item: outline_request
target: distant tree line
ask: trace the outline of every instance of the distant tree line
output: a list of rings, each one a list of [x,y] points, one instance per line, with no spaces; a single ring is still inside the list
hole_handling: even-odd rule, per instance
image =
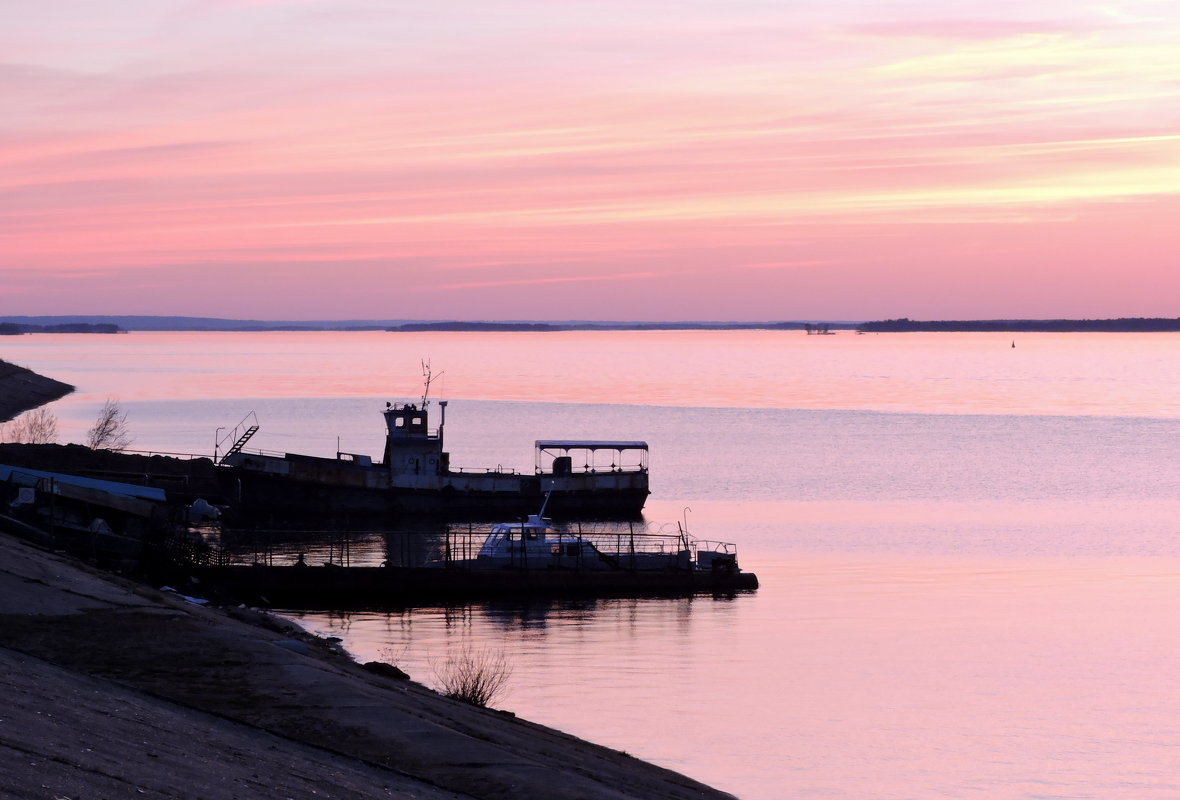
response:
[[[1108,319],[996,320],[921,321],[901,318],[897,319],[861,323],[857,329],[863,332],[1169,332],[1180,331],[1180,318],[1124,318]]]
[[[396,332],[451,331],[514,331],[537,332],[564,331],[654,331],[737,330],[810,330],[820,325],[827,329],[854,329],[855,323],[834,322],[828,323],[786,322],[731,323],[666,322],[650,323],[630,322],[610,323],[576,322],[546,323],[500,322],[454,322],[441,322],[406,323],[386,328],[387,331]]]
[[[562,330],[560,326],[543,323],[505,323],[483,322],[440,322],[436,323],[408,323],[387,328],[388,331],[407,332],[447,331],[451,332],[484,331],[549,331]]]
[[[42,325],[5,322],[0,322],[0,335],[17,335],[29,333],[75,333],[98,334],[111,334],[124,332],[117,325],[106,323],[73,323]]]

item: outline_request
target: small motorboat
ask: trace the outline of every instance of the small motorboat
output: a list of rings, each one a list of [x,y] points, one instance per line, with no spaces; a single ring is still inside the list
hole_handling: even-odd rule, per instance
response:
[[[429,565],[481,569],[511,568],[533,570],[556,569],[650,571],[705,571],[738,572],[735,544],[692,539],[679,522],[674,533],[653,533],[643,526],[637,531],[634,524],[619,524],[587,530],[577,524],[557,527],[543,515],[549,498],[548,493],[540,513],[531,515],[521,522],[497,523],[482,531],[470,528],[448,534],[445,550]]]

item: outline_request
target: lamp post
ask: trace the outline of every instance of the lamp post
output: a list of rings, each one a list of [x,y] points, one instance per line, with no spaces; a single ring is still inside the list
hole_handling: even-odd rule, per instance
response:
[[[216,464],[218,459],[218,450],[220,442],[220,432],[226,428],[223,426],[216,427],[215,436],[215,442],[213,452],[213,463]]]

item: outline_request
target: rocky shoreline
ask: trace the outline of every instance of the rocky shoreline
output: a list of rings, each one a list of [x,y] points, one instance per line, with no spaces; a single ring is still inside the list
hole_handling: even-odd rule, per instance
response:
[[[646,798],[674,800],[731,797],[684,776],[499,711],[478,708],[442,696],[418,684],[358,665],[337,647],[269,614],[243,607],[217,608],[101,571],[84,563],[0,534],[0,690],[7,701],[0,713],[0,796],[17,799],[116,797],[201,798],[497,798],[542,797],[556,800]]]
[[[25,368],[0,360],[0,423],[9,420],[23,412],[56,400],[74,391],[74,387],[66,383],[42,376]]]

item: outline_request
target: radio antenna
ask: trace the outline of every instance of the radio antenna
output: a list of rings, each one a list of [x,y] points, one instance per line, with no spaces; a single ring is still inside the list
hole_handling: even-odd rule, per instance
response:
[[[421,405],[423,409],[427,408],[429,402],[428,397],[431,384],[434,379],[442,376],[445,372],[440,372],[438,376],[432,376],[431,365],[429,360],[423,359],[421,362],[424,384],[424,388]]]

